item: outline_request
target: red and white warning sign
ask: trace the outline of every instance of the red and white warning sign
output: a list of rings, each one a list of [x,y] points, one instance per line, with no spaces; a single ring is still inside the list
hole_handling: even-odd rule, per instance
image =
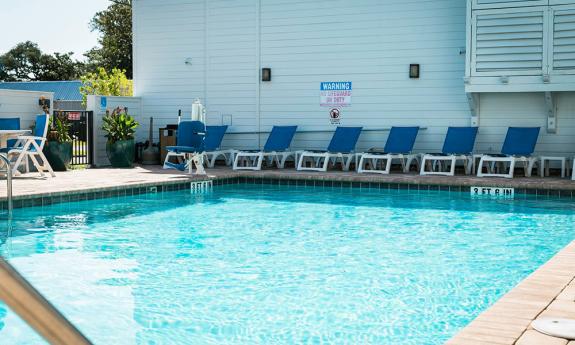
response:
[[[333,125],[339,125],[340,123],[341,117],[341,113],[340,109],[336,108],[332,108],[329,113],[330,119],[330,123]]]

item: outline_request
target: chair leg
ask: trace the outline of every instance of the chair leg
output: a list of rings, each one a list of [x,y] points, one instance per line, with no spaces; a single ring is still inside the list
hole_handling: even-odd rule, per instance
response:
[[[449,171],[450,176],[454,176],[455,175],[456,159],[454,156],[451,160],[450,173]]]
[[[302,153],[299,157],[296,168],[296,170],[300,171],[302,168],[302,166],[305,154]]]
[[[350,155],[346,160],[344,171],[349,171],[353,156]]]
[[[424,157],[423,159],[422,157],[422,163],[420,165],[420,175],[425,175],[425,169],[427,165],[429,165],[430,162]]]
[[[327,155],[324,156],[324,161],[322,167],[322,171],[327,171],[330,160],[330,157]]]
[[[262,165],[264,158],[263,154],[261,152],[259,155],[254,158],[256,159],[255,166],[257,170],[261,170]]]

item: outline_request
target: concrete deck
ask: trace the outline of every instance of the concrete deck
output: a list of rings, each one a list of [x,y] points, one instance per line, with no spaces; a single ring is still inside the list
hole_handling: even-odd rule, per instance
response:
[[[575,345],[575,342],[543,335],[530,328],[531,320],[549,316],[575,318],[575,240],[559,253],[524,280],[466,327],[447,343],[451,345],[502,344],[535,345]],[[226,168],[208,169],[208,177],[214,179],[244,176],[252,178],[365,182],[415,185],[468,186],[491,186],[510,187],[538,194],[556,195],[552,191],[559,191],[569,196],[575,196],[575,182],[567,179],[534,177],[509,179],[497,178],[482,178],[462,176],[451,177],[437,176],[421,176],[414,174],[370,175],[360,175],[354,172],[331,171],[326,173],[308,172],[298,172],[292,169],[236,172]],[[13,186],[15,198],[28,198],[86,191],[86,192],[131,187],[144,187],[153,185],[178,183],[205,178],[192,176],[171,170],[167,171],[155,166],[142,166],[131,169],[94,169],[59,172],[56,178],[38,178],[36,173],[14,178]],[[0,185],[0,200],[6,199],[6,188]]]

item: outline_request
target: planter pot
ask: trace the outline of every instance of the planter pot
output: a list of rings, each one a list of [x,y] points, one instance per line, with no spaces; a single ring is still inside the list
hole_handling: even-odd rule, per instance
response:
[[[72,146],[72,142],[65,142],[61,143],[56,141],[47,141],[44,146],[43,152],[50,165],[54,171],[66,171],[71,163],[73,152]]]
[[[108,141],[106,144],[106,150],[107,156],[110,162],[113,167],[124,168],[131,167],[134,161],[135,151],[135,142],[132,138],[131,140],[125,140],[113,142]]]

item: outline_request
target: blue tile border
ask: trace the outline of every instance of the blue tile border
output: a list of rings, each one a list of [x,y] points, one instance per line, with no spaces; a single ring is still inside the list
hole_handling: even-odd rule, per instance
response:
[[[341,189],[355,188],[359,189],[385,191],[396,191],[405,190],[420,193],[455,192],[469,193],[471,187],[458,185],[453,186],[432,184],[399,183],[364,181],[350,181],[344,180],[301,178],[288,178],[282,177],[278,178],[242,176],[226,177],[212,179],[214,186],[219,186],[243,184],[302,187]],[[55,204],[97,199],[121,197],[153,193],[158,193],[185,190],[190,190],[190,181],[178,181],[180,182],[159,183],[134,186],[123,186],[98,190],[76,191],[63,192],[44,195],[36,195],[16,197],[13,202],[14,208],[45,206]],[[524,199],[528,197],[551,199],[574,199],[574,193],[569,190],[539,189],[515,188],[515,199]],[[1,200],[0,205],[0,211],[6,210],[7,205],[6,200]]]

